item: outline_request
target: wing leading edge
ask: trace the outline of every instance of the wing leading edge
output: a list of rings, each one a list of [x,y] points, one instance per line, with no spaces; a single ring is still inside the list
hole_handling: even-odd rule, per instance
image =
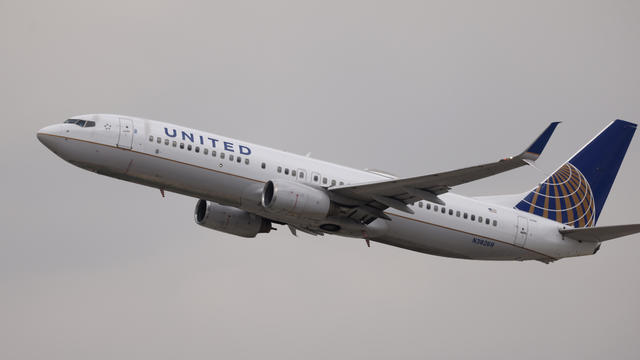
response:
[[[553,122],[545,130],[526,150],[517,155],[494,162],[445,172],[409,178],[395,179],[329,188],[329,191],[335,201],[344,205],[356,207],[350,216],[365,222],[373,221],[376,217],[388,218],[382,211],[389,207],[408,213],[413,213],[406,205],[417,201],[424,200],[444,205],[444,202],[437,196],[449,191],[452,187],[488,177],[526,165],[529,165],[539,157],[557,126],[560,122]]]

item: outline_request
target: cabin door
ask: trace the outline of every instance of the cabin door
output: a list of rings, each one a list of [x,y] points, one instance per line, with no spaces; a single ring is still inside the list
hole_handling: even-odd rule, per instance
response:
[[[515,239],[514,244],[521,247],[524,247],[529,233],[529,222],[527,218],[518,216],[518,218]]]
[[[117,146],[121,148],[132,149],[133,133],[133,123],[131,119],[121,118],[119,119],[120,127],[119,137],[118,141]]]

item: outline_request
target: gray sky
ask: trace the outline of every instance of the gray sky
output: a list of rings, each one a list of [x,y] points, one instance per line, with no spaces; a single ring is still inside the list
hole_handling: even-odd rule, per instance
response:
[[[0,113],[4,134],[0,149],[3,167],[0,246],[0,357],[4,359],[199,359],[224,358],[323,359],[524,358],[637,359],[640,354],[640,264],[640,235],[606,243],[596,256],[563,260],[554,264],[479,262],[439,258],[373,243],[369,250],[361,240],[332,237],[291,236],[285,229],[249,241],[205,229],[193,224],[194,199],[172,194],[163,200],[158,191],[89,173],[64,162],[36,141],[37,129],[82,113],[121,113],[177,123],[358,168],[379,168],[407,177],[494,160],[521,151],[550,121],[563,121],[537,165],[542,171],[530,167],[454,189],[465,195],[512,193],[528,190],[616,117],[640,122],[640,5],[635,1],[439,1],[228,1],[22,1],[0,0]],[[640,145],[634,139],[598,225],[640,222],[637,210]]]

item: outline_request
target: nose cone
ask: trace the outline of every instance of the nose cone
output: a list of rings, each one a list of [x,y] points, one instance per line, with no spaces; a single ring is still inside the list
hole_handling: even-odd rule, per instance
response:
[[[51,125],[38,130],[37,137],[40,142],[48,148],[53,151],[53,147],[59,132],[59,125]]]

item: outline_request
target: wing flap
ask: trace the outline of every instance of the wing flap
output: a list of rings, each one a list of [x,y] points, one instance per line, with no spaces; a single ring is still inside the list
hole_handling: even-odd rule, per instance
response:
[[[640,224],[630,224],[626,225],[607,226],[569,229],[559,230],[561,234],[575,240],[586,242],[592,242],[596,243],[630,235],[640,232]]]

